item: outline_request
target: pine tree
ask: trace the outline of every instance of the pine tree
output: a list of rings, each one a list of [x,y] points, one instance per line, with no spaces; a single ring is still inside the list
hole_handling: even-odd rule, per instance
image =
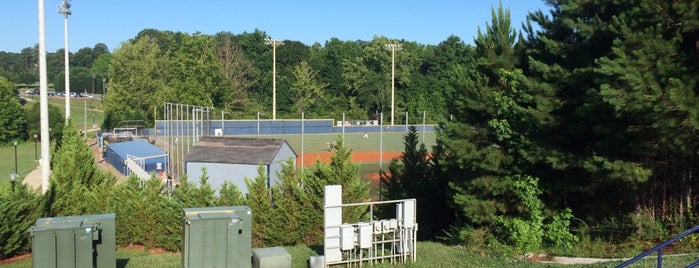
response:
[[[49,216],[61,216],[104,213],[109,209],[105,198],[113,187],[116,181],[114,177],[98,170],[92,152],[69,120],[63,131],[62,143],[56,150],[51,159],[52,170],[49,191],[46,195],[45,213]]]
[[[14,86],[4,77],[0,76],[0,144],[6,143],[10,143],[14,141],[19,141],[26,140],[27,136],[26,127],[27,122],[23,108],[18,95],[14,93]]]
[[[274,211],[271,189],[268,189],[267,184],[267,177],[263,165],[260,165],[258,169],[258,176],[253,179],[246,178],[246,184],[248,189],[247,204],[253,212],[252,239],[253,247],[261,247],[273,245],[276,237],[272,237],[273,233],[279,222],[278,215]]]
[[[324,185],[338,184],[342,186],[343,193],[342,202],[346,204],[353,203],[367,202],[368,200],[370,187],[368,182],[363,181],[359,174],[359,166],[351,161],[352,150],[344,146],[341,137],[338,137],[336,144],[333,148],[333,153],[329,164],[317,162],[310,168],[308,180],[315,180],[314,185],[321,187],[321,189],[314,189],[312,192],[319,195],[322,199]],[[366,214],[365,208],[361,207],[356,207],[352,208],[347,208],[343,209],[343,222],[357,222]]]

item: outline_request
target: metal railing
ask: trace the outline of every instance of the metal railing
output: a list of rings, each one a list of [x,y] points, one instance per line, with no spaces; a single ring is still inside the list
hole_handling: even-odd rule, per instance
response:
[[[616,267],[618,268],[625,267],[657,251],[657,268],[663,267],[662,266],[663,249],[667,246],[689,235],[699,231],[699,225],[698,225],[667,241],[653,248],[648,250],[637,256],[624,262]],[[687,267],[695,267],[699,266],[699,261],[695,262],[686,266]]]

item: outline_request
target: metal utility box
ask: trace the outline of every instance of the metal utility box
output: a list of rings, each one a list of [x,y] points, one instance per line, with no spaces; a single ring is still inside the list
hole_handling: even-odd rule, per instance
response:
[[[271,248],[261,248],[253,249],[253,257],[252,261],[253,265],[253,268],[292,268],[291,255],[282,247],[273,247]]]
[[[34,226],[30,228],[32,240],[32,266],[38,268],[83,267],[116,268],[116,260],[115,214],[102,214],[98,215],[87,215],[38,219]]]
[[[251,267],[252,250],[251,249],[252,213],[250,208],[245,206],[230,207],[184,208],[183,212],[182,267],[186,268],[205,267],[219,267],[242,268]]]

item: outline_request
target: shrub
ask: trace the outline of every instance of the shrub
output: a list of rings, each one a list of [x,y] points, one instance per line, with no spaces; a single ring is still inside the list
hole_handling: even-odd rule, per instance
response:
[[[28,252],[30,247],[30,238],[27,231],[40,216],[40,197],[26,184],[17,185],[13,191],[9,183],[3,183],[0,187],[0,238],[2,238],[2,243],[0,243],[0,259],[3,259]]]

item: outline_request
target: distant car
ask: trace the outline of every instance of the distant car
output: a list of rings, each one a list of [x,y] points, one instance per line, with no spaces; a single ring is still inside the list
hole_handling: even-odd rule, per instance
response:
[[[50,91],[48,91],[47,94],[49,96],[55,96],[56,94],[56,92]]]

